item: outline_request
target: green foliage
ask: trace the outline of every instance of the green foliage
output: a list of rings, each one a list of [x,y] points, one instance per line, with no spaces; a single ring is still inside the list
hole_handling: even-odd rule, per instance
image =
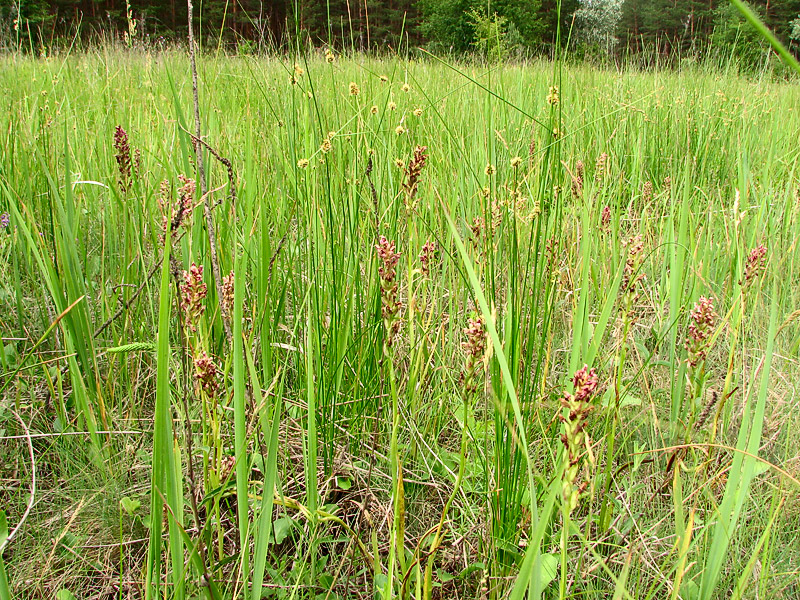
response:
[[[513,23],[509,23],[507,18],[494,14],[488,16],[474,9],[468,14],[473,22],[475,39],[474,45],[479,56],[483,57],[491,62],[504,61],[508,59],[513,50],[521,45],[521,38]]]
[[[721,59],[732,59],[744,70],[754,71],[763,68],[769,47],[767,43],[755,28],[747,22],[738,10],[730,4],[725,4],[717,10],[715,17],[716,26],[712,38],[712,46]]]
[[[469,15],[470,11],[477,9],[474,0],[420,0],[419,4],[423,17],[421,28],[422,34],[428,41],[429,48],[439,52],[448,52],[463,53],[468,51],[474,42],[474,25],[470,22]]]
[[[586,56],[596,55],[605,58],[612,56],[618,43],[617,31],[621,16],[622,0],[587,0],[575,13],[575,29],[573,33],[573,41],[578,50]]]
[[[714,8],[719,4],[718,0],[623,0],[619,29],[621,41],[627,48],[637,51],[653,46],[660,54],[682,53],[702,51],[714,24]]]

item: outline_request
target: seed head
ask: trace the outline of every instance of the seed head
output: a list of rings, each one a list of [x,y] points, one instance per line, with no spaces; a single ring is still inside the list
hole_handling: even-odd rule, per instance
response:
[[[596,161],[595,179],[598,184],[602,184],[604,179],[607,174],[608,161],[609,155],[603,151],[598,157]]]
[[[351,96],[358,96],[360,92],[359,86],[354,82],[350,82],[349,87],[349,92]]]
[[[576,164],[576,170],[571,179],[571,190],[574,197],[579,198],[583,195],[584,175],[584,166],[583,162],[579,160]]]
[[[223,277],[222,292],[222,303],[224,311],[229,315],[232,315],[234,302],[234,272],[230,271],[228,275]]]
[[[330,48],[326,51],[325,55],[325,59],[328,64],[332,64],[335,60],[335,56],[331,49]]]
[[[410,90],[411,89],[408,83],[404,83],[401,88],[403,92],[404,92],[408,93]]]
[[[473,238],[479,238],[483,229],[484,225],[484,221],[482,217],[478,216],[473,219],[473,223],[470,227],[472,234]]]
[[[601,230],[603,233],[607,233],[610,231],[611,213],[609,205],[605,205],[602,211],[601,216]]]
[[[551,86],[549,89],[548,94],[546,98],[547,103],[551,106],[556,106],[559,101],[559,90],[557,86]]]
[[[297,165],[300,169],[304,169],[308,167],[309,163],[309,160],[305,158],[302,158],[298,160]]]
[[[642,200],[645,204],[650,202],[652,198],[653,194],[653,186],[651,181],[645,181],[642,187]]]

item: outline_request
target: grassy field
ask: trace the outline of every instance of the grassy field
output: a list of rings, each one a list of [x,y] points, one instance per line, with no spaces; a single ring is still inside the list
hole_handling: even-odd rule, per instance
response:
[[[800,598],[800,367],[800,172],[800,93],[796,86],[692,68],[670,73],[615,72],[548,62],[490,67],[417,60],[314,55],[290,59],[203,55],[197,59],[206,181],[197,176],[190,62],[182,52],[153,54],[111,49],[66,57],[0,57],[0,273],[0,510],[0,599],[228,598],[628,598],[645,599]]]

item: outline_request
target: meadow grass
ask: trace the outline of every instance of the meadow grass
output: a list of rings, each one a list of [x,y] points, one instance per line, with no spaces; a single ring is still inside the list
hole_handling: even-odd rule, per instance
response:
[[[448,64],[428,56],[377,59],[360,56],[239,57],[209,54],[197,57],[207,185],[196,182],[189,62],[183,53],[105,49],[66,56],[0,56],[5,111],[0,114],[0,211],[9,217],[0,232],[0,363],[2,485],[0,598],[506,598],[795,598],[800,595],[798,349],[799,118],[797,85],[691,67],[673,72],[614,71],[546,62],[500,65]],[[212,262],[204,210],[212,211],[218,264]]]

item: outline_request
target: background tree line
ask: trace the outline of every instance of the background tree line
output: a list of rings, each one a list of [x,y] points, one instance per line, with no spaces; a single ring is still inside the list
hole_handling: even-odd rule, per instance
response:
[[[547,52],[555,43],[559,14],[556,0],[460,0],[195,0],[196,26],[207,38],[244,48],[286,46],[300,31],[311,44],[366,51],[421,45],[435,52],[458,54],[478,52],[493,58],[504,58],[515,53],[530,55]],[[761,42],[726,0],[561,0],[561,42],[584,54],[608,57],[646,53],[656,56],[701,56],[711,47],[723,48],[746,60],[761,51]],[[145,40],[177,40],[186,35],[186,0],[0,0],[0,30],[6,40],[17,37],[48,39],[69,35],[79,27],[84,36],[101,34]],[[794,48],[800,39],[800,0],[752,0],[751,4],[784,43]]]

